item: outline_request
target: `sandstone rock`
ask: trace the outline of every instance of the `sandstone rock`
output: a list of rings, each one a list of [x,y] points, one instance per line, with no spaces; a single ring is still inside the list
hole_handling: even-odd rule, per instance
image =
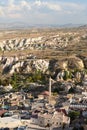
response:
[[[67,67],[68,63],[67,60],[63,60],[56,62],[55,67],[57,69],[62,68],[60,69],[67,70],[68,66]]]
[[[54,48],[60,47],[58,48],[66,47],[68,44],[68,38],[65,38],[61,36],[57,35],[55,36],[50,36],[48,39],[48,36],[40,37],[33,38],[29,38],[25,39],[27,38],[18,39],[14,38],[16,39],[11,39],[4,41],[0,42],[0,46],[1,50],[4,50],[2,51],[7,50],[14,50],[12,49],[18,50],[22,50],[26,49],[26,47],[29,49],[40,49],[45,47],[49,48],[50,47],[56,47]]]
[[[19,58],[15,56],[13,57],[0,57],[1,64],[3,68],[3,74],[8,73],[13,74],[15,72],[19,72],[20,70],[26,73],[27,73],[31,72],[35,70],[43,72],[43,73],[48,70],[49,66],[49,61],[45,60],[32,58],[31,60],[31,56],[32,57],[31,55],[29,59],[29,56],[23,57],[19,57]]]
[[[87,69],[87,57],[85,58],[83,59],[85,60],[83,60],[85,68]]]
[[[15,72],[21,72],[19,71],[23,72],[28,73],[35,71],[40,71],[44,73],[48,72],[50,73],[48,74],[53,73],[54,76],[57,76],[57,74],[63,70],[73,69],[77,69],[82,70],[84,69],[84,64],[82,60],[80,58],[76,57],[72,57],[65,59],[57,61],[59,60],[52,60],[48,61],[50,60],[40,59],[36,59],[36,57],[32,55],[25,55],[27,56],[23,56],[15,57],[17,56],[9,57],[1,56],[0,58],[1,68],[3,69],[2,72],[4,73],[8,73],[13,74]],[[59,77],[59,76],[62,74],[58,75],[58,79]]]
[[[32,67],[32,69],[39,70],[43,72],[45,72],[49,67],[49,62],[45,60],[39,59],[37,60],[33,60]]]
[[[76,69],[74,68],[82,70],[84,68],[84,64],[82,60],[80,58],[76,57],[72,57],[68,59],[68,68],[72,69]]]

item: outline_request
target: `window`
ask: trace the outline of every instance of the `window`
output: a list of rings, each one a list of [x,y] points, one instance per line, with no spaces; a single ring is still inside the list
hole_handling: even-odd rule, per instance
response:
[[[56,124],[58,125],[58,121]]]
[[[42,121],[40,121],[40,124],[42,124]]]

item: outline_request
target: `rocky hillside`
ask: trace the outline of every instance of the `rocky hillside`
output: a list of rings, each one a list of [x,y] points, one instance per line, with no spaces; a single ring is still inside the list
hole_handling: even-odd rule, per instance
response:
[[[1,42],[0,45],[1,50],[4,50],[2,51],[7,50],[17,50],[32,49],[30,50],[34,49],[38,49],[53,48],[57,48],[66,47],[68,43],[68,39],[63,37],[55,36],[50,36],[52,37],[47,38],[49,37],[43,37],[31,38],[25,39],[27,38],[21,39],[12,39],[4,41]]]
[[[66,70],[73,69],[71,70],[75,69],[84,70],[82,69],[87,68],[87,58],[84,58],[83,60],[79,58],[74,56],[72,57],[66,58],[61,60],[57,60],[53,59],[55,60],[43,59],[38,59],[34,56],[28,55],[27,56],[15,57],[17,56],[11,57],[1,56],[0,59],[0,67],[2,68],[1,72],[3,73],[1,74],[13,74],[15,72],[32,73],[30,72],[37,71],[41,71],[43,73],[47,73],[49,71],[54,71],[54,73],[57,69]]]
[[[29,51],[33,51],[30,53],[32,53],[37,56],[37,54],[33,53],[36,51],[41,51],[41,55],[42,53],[42,51],[46,51],[44,55],[48,58],[48,55],[54,57],[62,55],[61,56],[76,54],[76,55],[78,54],[85,55],[86,57],[87,51],[86,47],[87,45],[87,40],[86,29],[79,28],[65,29],[52,29],[48,28],[50,29],[33,29],[27,30],[5,31],[1,31],[0,34],[0,53],[1,55],[2,51],[7,52],[11,51],[13,53],[12,51],[20,51],[24,52],[28,50]],[[43,57],[38,57],[41,58]],[[50,54],[47,54],[48,53]]]
[[[9,57],[3,56],[0,57],[0,85],[1,85],[0,87],[3,88],[2,86],[5,86],[5,91],[9,91],[12,89],[15,91],[19,90],[23,87],[25,89],[31,91],[33,88],[35,92],[35,89],[37,89],[36,85],[37,85],[39,90],[40,88],[39,86],[45,85],[48,86],[49,76],[51,76],[53,80],[53,82],[58,81],[58,82],[70,80],[71,81],[73,81],[73,78],[75,83],[78,83],[83,80],[81,79],[84,78],[84,74],[87,73],[87,58],[85,57],[81,57],[81,58],[74,56],[66,58],[60,60],[54,59],[39,59],[36,57],[32,55],[28,55],[24,56],[19,56],[21,57],[13,56]],[[32,86],[34,87],[29,87]],[[3,92],[4,94],[4,89]],[[47,89],[46,87],[45,89]]]

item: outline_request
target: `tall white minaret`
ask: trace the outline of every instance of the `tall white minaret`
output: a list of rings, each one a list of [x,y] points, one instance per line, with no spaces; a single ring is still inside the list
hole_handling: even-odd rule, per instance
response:
[[[51,76],[49,79],[49,103],[50,105],[51,97]]]
[[[4,109],[4,105],[5,107],[4,101],[3,99],[2,107],[3,105],[3,111]]]

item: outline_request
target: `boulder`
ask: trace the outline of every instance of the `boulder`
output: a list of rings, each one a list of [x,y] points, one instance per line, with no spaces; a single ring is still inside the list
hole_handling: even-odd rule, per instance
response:
[[[84,64],[82,60],[80,58],[76,57],[72,57],[67,59],[68,61],[68,68],[73,69],[77,69],[81,70],[84,69]]]

